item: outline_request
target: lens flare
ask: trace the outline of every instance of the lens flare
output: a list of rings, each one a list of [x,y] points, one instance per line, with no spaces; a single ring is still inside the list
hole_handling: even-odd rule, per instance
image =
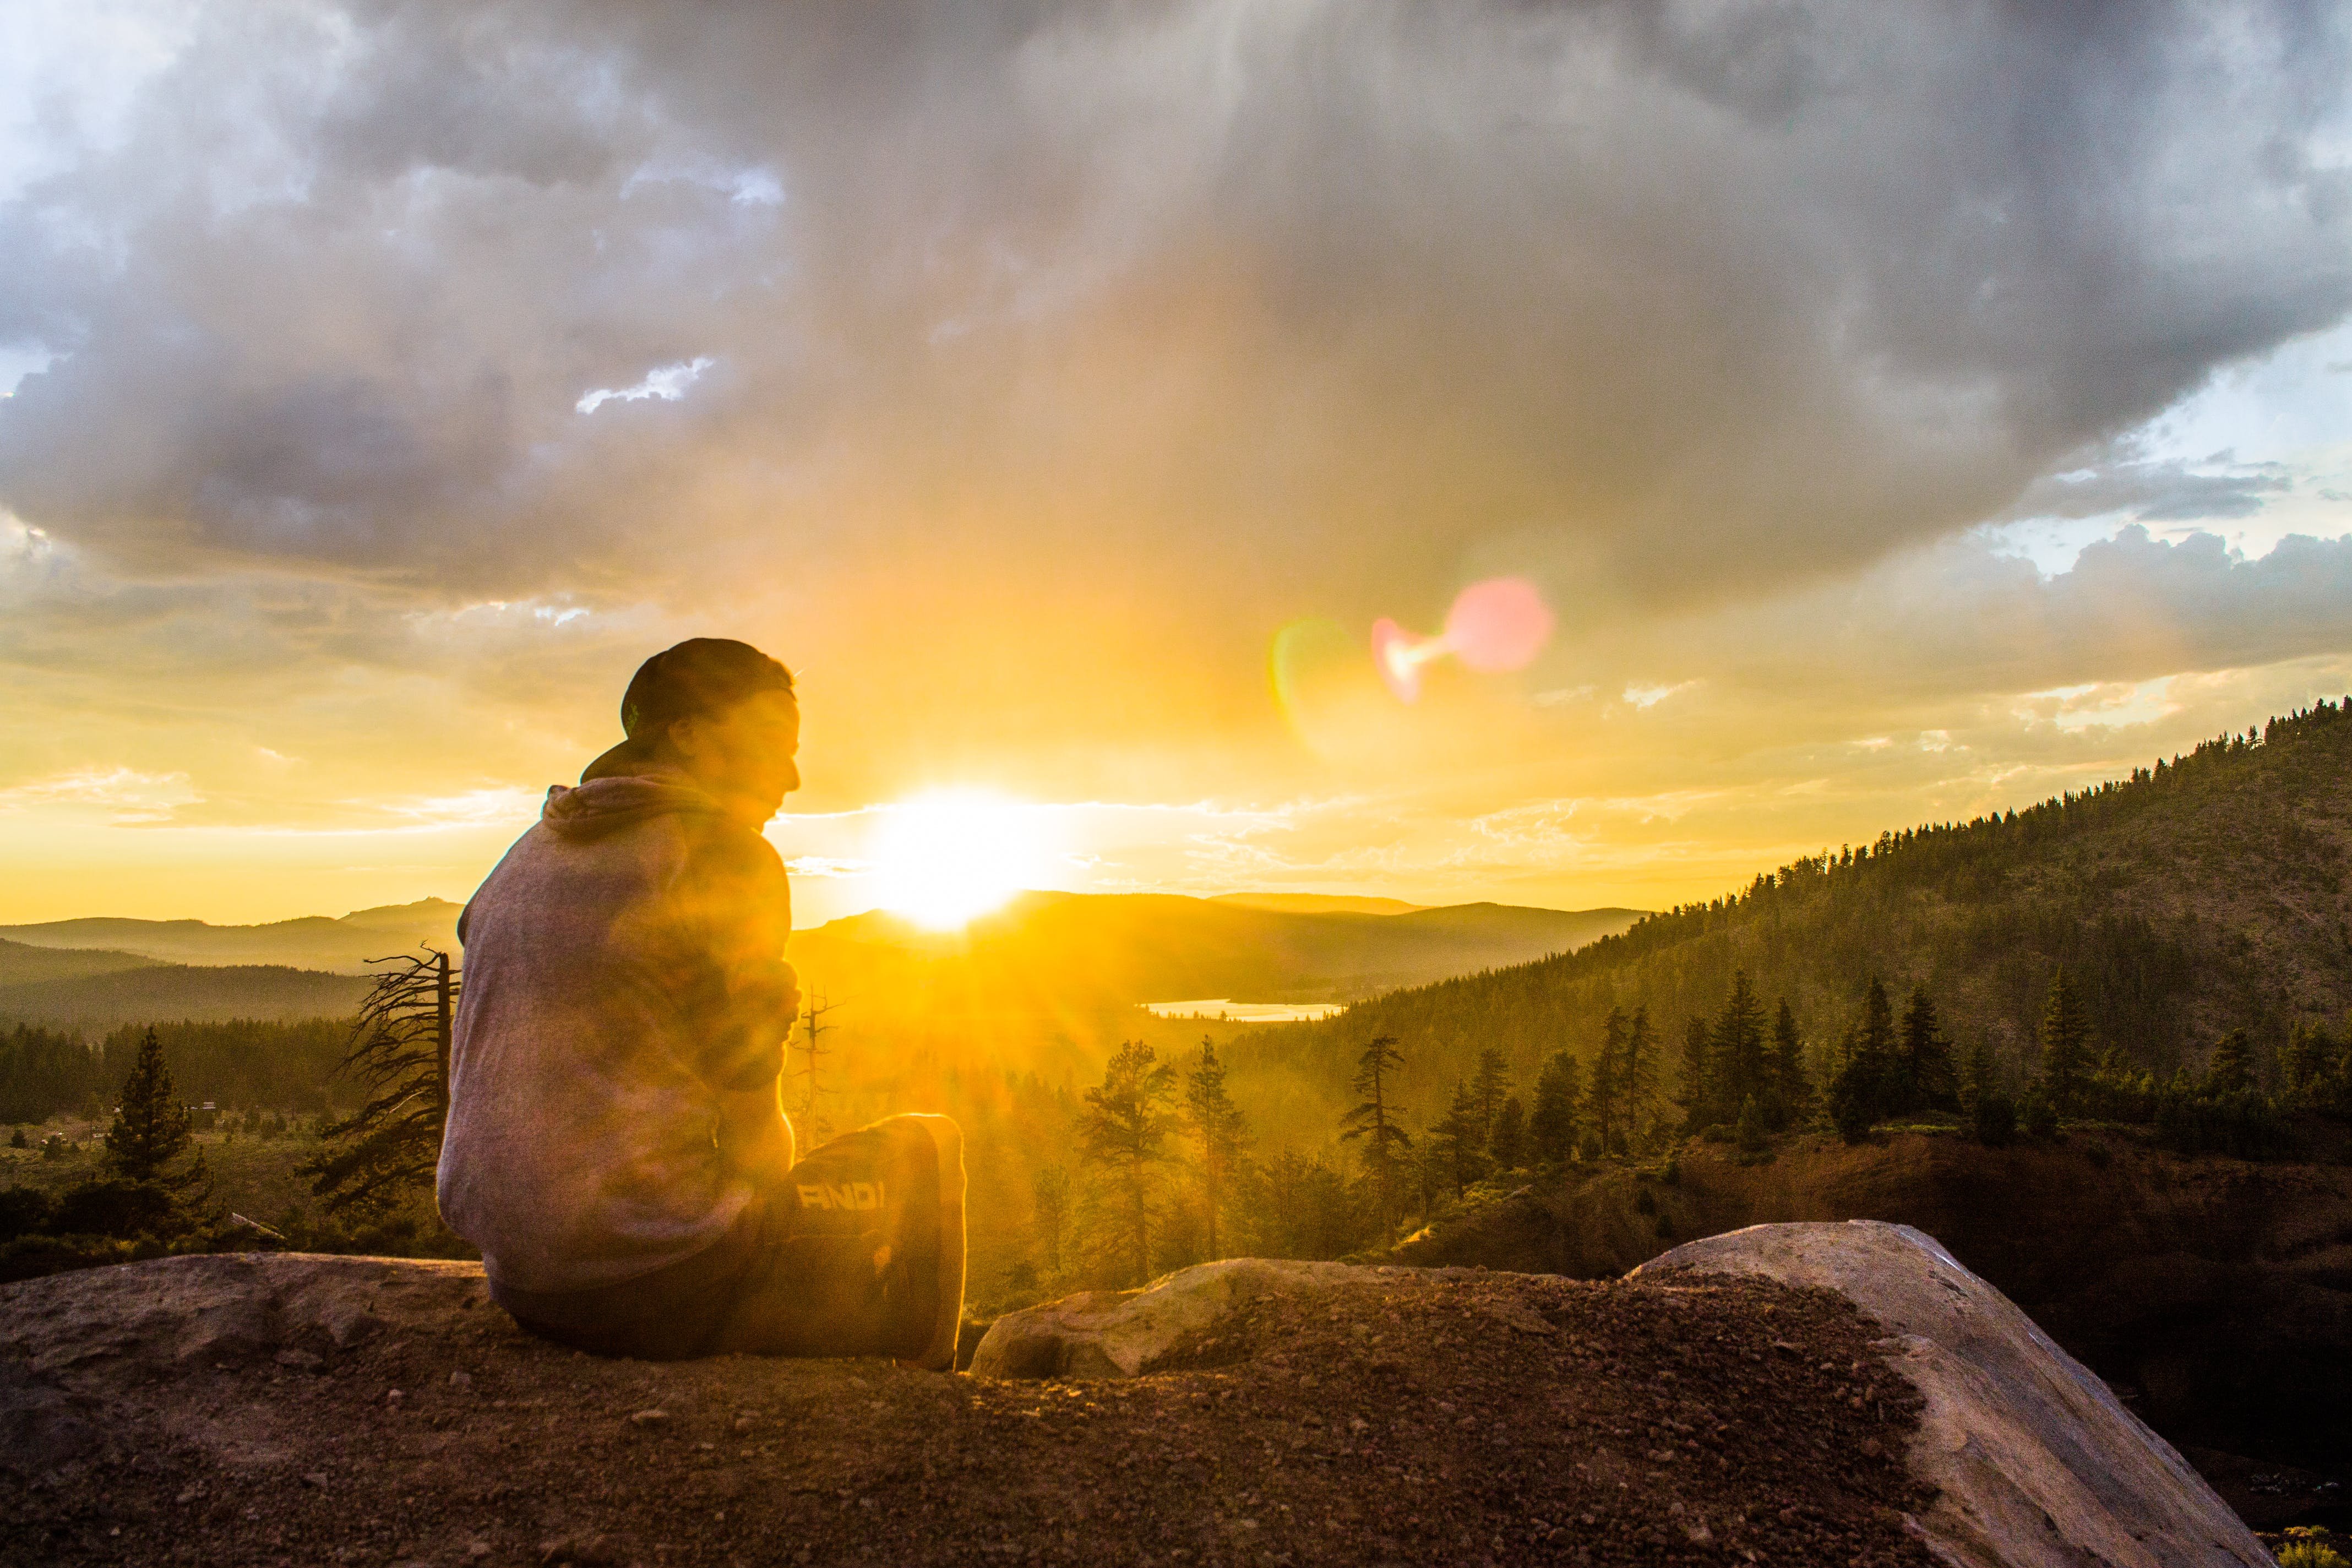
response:
[[[1555,627],[1554,616],[1533,584],[1517,578],[1496,578],[1473,584],[1459,594],[1448,614],[1442,642],[1467,668],[1485,673],[1506,672],[1528,667],[1549,641]]]
[[[1556,626],[1554,616],[1533,584],[1517,578],[1496,578],[1472,584],[1458,595],[1448,613],[1444,631],[1436,637],[1419,637],[1385,617],[1375,623],[1370,637],[1375,668],[1391,694],[1405,704],[1417,700],[1421,686],[1421,667],[1443,657],[1454,657],[1467,668],[1486,674],[1525,668],[1548,643]]]

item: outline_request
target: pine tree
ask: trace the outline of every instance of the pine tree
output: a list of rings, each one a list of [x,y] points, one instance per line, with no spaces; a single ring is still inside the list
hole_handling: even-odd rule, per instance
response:
[[[2239,1028],[2226,1033],[2217,1044],[2210,1060],[2203,1088],[2210,1097],[2247,1092],[2254,1087],[2253,1058],[2251,1039],[2246,1029]]]
[[[1508,1098],[1514,1087],[1506,1058],[1499,1049],[1488,1046],[1481,1051],[1472,1089],[1477,1107],[1480,1150],[1490,1148],[1494,1124],[1505,1100]]]
[[[1769,1147],[1769,1137],[1764,1113],[1756,1098],[1751,1095],[1743,1103],[1737,1121],[1735,1134],[1737,1145],[1744,1153],[1760,1153]]]
[[[1087,1157],[1108,1170],[1118,1188],[1135,1283],[1139,1286],[1150,1279],[1150,1214],[1156,1169],[1165,1157],[1164,1143],[1173,1120],[1163,1108],[1175,1092],[1174,1065],[1158,1061],[1153,1048],[1141,1041],[1123,1042],[1108,1065],[1102,1085],[1086,1090],[1078,1130]]]
[[[2091,1022],[2080,994],[2063,965],[2054,972],[2040,1029],[2043,1092],[2054,1115],[2073,1114],[2078,1108],[2090,1062]]]
[[[1597,1051],[1587,1097],[1587,1121],[1604,1156],[1616,1145],[1615,1135],[1622,1110],[1623,1054],[1630,1026],[1622,1009],[1612,1007],[1604,1024],[1602,1039]]]
[[[166,1182],[165,1167],[187,1152],[193,1142],[188,1108],[179,1099],[154,1028],[147,1028],[130,1074],[121,1088],[120,1103],[105,1137],[108,1162],[118,1174],[133,1183]],[[201,1154],[187,1171],[167,1180],[174,1187],[193,1186],[204,1178]]]
[[[1525,1113],[1517,1096],[1507,1096],[1496,1116],[1488,1142],[1489,1153],[1497,1171],[1507,1171],[1519,1169],[1525,1161],[1527,1149]]]
[[[1773,1084],[1778,1130],[1804,1126],[1812,1116],[1813,1088],[1804,1065],[1803,1043],[1790,1004],[1783,997],[1780,1002],[1774,1022],[1771,1050]]]
[[[1063,1267],[1063,1244],[1070,1215],[1071,1181],[1067,1168],[1058,1163],[1049,1163],[1032,1172],[1033,1220],[1047,1278],[1059,1277]]]
[[[1705,1053],[1711,1072],[1706,1108],[1707,1123],[1718,1123],[1735,1118],[1748,1100],[1765,1087],[1765,1019],[1745,968],[1735,971],[1731,991],[1707,1037]]]
[[[1217,1226],[1221,1208],[1230,1191],[1232,1171],[1240,1155],[1245,1136],[1245,1121],[1225,1089],[1226,1068],[1215,1057],[1213,1041],[1204,1036],[1199,1056],[1187,1078],[1184,1095],[1186,1126],[1200,1146],[1202,1183],[1207,1226],[1207,1259],[1213,1261],[1224,1255],[1219,1250]]]
[[[1696,1132],[1709,1124],[1709,1113],[1715,1099],[1714,1068],[1709,1034],[1704,1020],[1695,1015],[1685,1021],[1679,1066],[1676,1102],[1684,1108],[1685,1131]]]
[[[1381,1036],[1370,1040],[1362,1050],[1351,1085],[1357,1094],[1366,1097],[1343,1119],[1342,1141],[1364,1140],[1363,1160],[1375,1183],[1382,1239],[1392,1239],[1395,1215],[1394,1166],[1397,1157],[1412,1144],[1398,1119],[1403,1108],[1391,1102],[1387,1094],[1389,1078],[1402,1068],[1403,1058],[1394,1037]]]
[[[1832,1086],[1830,1109],[1832,1121],[1847,1142],[1859,1142],[1888,1108],[1893,1078],[1897,1069],[1897,1038],[1891,1003],[1882,981],[1874,975],[1866,991],[1864,1016],[1848,1037],[1843,1064]]]
[[[1442,1152],[1445,1170],[1457,1199],[1463,1196],[1465,1187],[1481,1173],[1483,1139],[1475,1097],[1466,1083],[1457,1081],[1456,1092],[1448,1113],[1428,1130],[1428,1142]]]
[[[1979,1142],[1991,1147],[2002,1146],[2014,1139],[2018,1110],[2000,1085],[1994,1054],[1990,1043],[1979,1037],[1969,1050],[1960,1087],[1960,1104]]]
[[[1895,1076],[1900,1110],[1952,1109],[1958,1101],[1949,1047],[1941,1032],[1937,1007],[1924,988],[1915,988],[1900,1026],[1899,1070]]]
[[[1575,1156],[1580,1071],[1575,1058],[1563,1049],[1548,1058],[1538,1079],[1534,1106],[1527,1127],[1533,1159],[1540,1163],[1565,1164]]]
[[[1644,1127],[1654,1122],[1660,1099],[1659,1067],[1660,1043],[1649,1019],[1647,1006],[1637,1006],[1627,1027],[1621,1065],[1619,1093],[1625,1151],[1631,1153]]]

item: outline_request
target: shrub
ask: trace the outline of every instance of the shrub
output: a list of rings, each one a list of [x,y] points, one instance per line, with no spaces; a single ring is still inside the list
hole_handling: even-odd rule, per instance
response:
[[[2058,1130],[2057,1105],[2040,1083],[2028,1087],[2018,1106],[2018,1117],[2024,1131],[2030,1136],[2039,1139],[2048,1139],[2055,1136]]]
[[[2271,1100],[2252,1089],[2217,1095],[2201,1094],[2175,1085],[2159,1095],[2155,1116],[2155,1134],[2160,1144],[2184,1156],[2213,1152],[2252,1161],[2292,1153],[2295,1140]]]
[[[1982,1145],[2000,1148],[2012,1142],[2017,1131],[2018,1115],[2016,1103],[2006,1094],[1989,1089],[1977,1096],[1971,1110],[1972,1133]]]
[[[1759,1153],[1764,1152],[1769,1144],[1764,1115],[1754,1097],[1745,1099],[1738,1118],[1736,1134],[1737,1147],[1745,1153]]]
[[[37,1189],[12,1186],[0,1191],[0,1241],[6,1241],[47,1228],[51,1214],[52,1206],[47,1195]]]
[[[1654,1196],[1648,1188],[1644,1186],[1638,1189],[1634,1202],[1635,1210],[1641,1214],[1649,1215],[1656,1212],[1656,1204]]]
[[[1831,1114],[1833,1126],[1847,1143],[1854,1144],[1865,1142],[1874,1121],[1869,1096],[1854,1090],[1848,1078],[1843,1075],[1832,1095]]]
[[[2294,1527],[2285,1531],[2286,1541],[2276,1554],[2275,1560],[2280,1568],[2352,1568],[2343,1554],[2334,1549],[2328,1531],[2323,1527]]]
[[[59,1235],[127,1237],[145,1236],[169,1237],[190,1229],[189,1218],[177,1194],[163,1183],[110,1176],[85,1182],[68,1190],[58,1199],[47,1228]]]

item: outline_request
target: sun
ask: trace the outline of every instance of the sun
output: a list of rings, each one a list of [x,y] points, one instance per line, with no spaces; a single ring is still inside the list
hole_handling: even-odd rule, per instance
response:
[[[930,792],[883,807],[869,849],[882,906],[931,929],[951,929],[1003,905],[1014,894],[1041,881],[1048,868],[1039,806],[982,790],[950,789]]]

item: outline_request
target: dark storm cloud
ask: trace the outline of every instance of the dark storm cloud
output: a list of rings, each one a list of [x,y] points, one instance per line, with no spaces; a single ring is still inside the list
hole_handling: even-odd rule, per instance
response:
[[[2352,300],[2352,194],[2320,138],[2352,75],[2343,12],[2325,5],[1423,5],[1364,1],[1326,5],[498,5],[216,6],[185,56],[150,86],[128,140],[20,193],[0,213],[0,336],[66,353],[0,408],[0,501],[64,538],[145,566],[260,559],[444,594],[658,591],[667,574],[782,552],[817,572],[910,539],[980,541],[999,563],[1125,563],[1137,587],[1218,585],[1244,609],[1322,595],[1376,607],[1507,531],[1570,541],[1598,582],[1650,600],[1849,565],[2002,510],[2036,478],[2171,403],[2217,367],[2337,319]],[[705,355],[713,365],[678,401],[577,402]],[[2208,509],[2143,516],[2224,516],[2260,479],[2222,486]]]
[[[2197,465],[2174,461],[2128,461],[2044,478],[2029,486],[2009,510],[2013,518],[2054,517],[2081,519],[2124,512],[2141,521],[2168,522],[2239,519],[2258,514],[2267,501],[2290,490],[2293,479],[2281,464],[2258,464],[2217,473],[2199,471]]]

